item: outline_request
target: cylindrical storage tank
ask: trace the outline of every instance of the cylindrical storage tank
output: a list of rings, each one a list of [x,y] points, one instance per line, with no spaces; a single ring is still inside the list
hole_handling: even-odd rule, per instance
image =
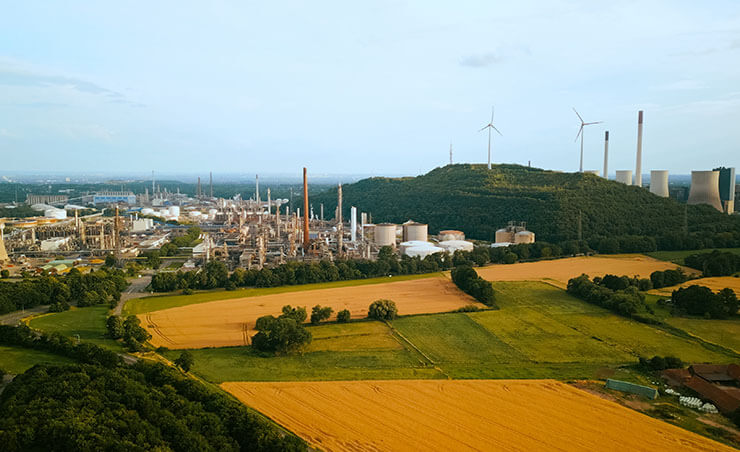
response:
[[[431,246],[433,245],[429,242],[421,241],[404,241],[406,242],[401,242],[398,246],[399,250],[402,254],[405,253],[405,250],[411,248],[416,247],[420,247]]]
[[[404,254],[410,257],[417,257],[424,258],[429,255],[446,251],[442,248],[431,245],[427,246],[418,246],[407,248],[404,252]]]
[[[211,220],[215,219],[216,215],[218,212],[218,210],[213,208],[208,210],[208,219]]]
[[[616,173],[616,181],[627,185],[632,185],[632,170],[617,170]]]
[[[158,215],[162,217],[166,217],[169,216],[169,210],[167,209],[160,209],[158,213]]]
[[[689,196],[687,204],[708,204],[722,212],[722,205],[719,193],[719,171],[692,171],[691,180],[691,184]]]
[[[438,247],[445,249],[448,253],[453,254],[456,250],[467,251],[473,251],[474,247],[473,243],[468,241],[460,240],[449,240],[445,241],[438,242]]]
[[[51,208],[53,209],[47,209],[44,213],[44,217],[58,219],[66,219],[67,215],[66,210],[55,208]]]
[[[390,246],[395,247],[396,243],[396,225],[389,223],[382,223],[376,225],[374,234],[375,244],[381,247],[384,246]]]
[[[427,240],[428,225],[413,222],[403,224],[403,241],[421,241],[426,242]]]
[[[188,215],[192,218],[197,218],[201,217],[201,212],[197,211],[190,211]]]
[[[535,234],[530,231],[520,231],[515,234],[514,241],[515,244],[523,244],[521,243],[527,244],[535,242]]]
[[[150,208],[144,208],[141,210],[141,214],[144,215],[152,215],[154,214],[154,210]]]
[[[173,206],[169,207],[169,214],[174,217],[179,217],[180,215],[180,207],[178,206]]]
[[[465,239],[465,235],[462,231],[454,230],[444,230],[439,232],[439,241],[464,240]]]
[[[650,187],[650,192],[658,196],[663,197],[669,197],[668,182],[668,170],[651,170]]]
[[[514,239],[514,233],[504,228],[496,231],[495,238],[496,243],[513,243]]]

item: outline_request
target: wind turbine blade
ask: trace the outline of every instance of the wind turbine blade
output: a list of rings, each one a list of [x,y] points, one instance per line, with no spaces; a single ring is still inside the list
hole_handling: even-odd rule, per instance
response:
[[[491,124],[487,125],[480,129],[479,131],[482,131],[486,129],[490,126],[490,125]]]
[[[491,124],[493,123],[494,115],[494,108],[492,105],[492,115],[490,123]]]
[[[592,122],[586,123],[583,125],[590,125],[603,123],[603,121],[596,121],[598,122]]]
[[[574,142],[577,141],[583,130],[584,125],[580,125],[582,126],[580,127],[578,133],[575,138]]]
[[[493,129],[494,130],[500,135],[503,136],[499,130],[494,126],[491,126]]]
[[[578,117],[579,119],[582,123],[584,122],[582,118],[575,108],[573,106],[573,110]]]

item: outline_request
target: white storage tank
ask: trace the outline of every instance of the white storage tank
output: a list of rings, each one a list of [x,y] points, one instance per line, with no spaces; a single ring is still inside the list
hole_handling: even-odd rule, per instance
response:
[[[383,223],[375,225],[374,237],[376,245],[381,246],[391,246],[395,247],[396,243],[396,225],[391,223]]]
[[[418,241],[414,240],[416,241],[406,241],[399,244],[399,251],[404,255],[406,250],[411,248],[418,247],[433,246],[430,242],[422,241]]]
[[[155,211],[153,209],[149,208],[142,208],[141,213],[143,215],[154,215]]]
[[[616,181],[627,185],[632,185],[632,170],[617,170],[616,173]]]
[[[218,210],[214,208],[208,210],[208,219],[210,220],[214,220],[218,212]]]
[[[197,211],[192,211],[188,213],[191,218],[196,218],[196,219],[201,217],[202,216],[201,212]]]
[[[650,187],[650,192],[658,196],[663,197],[669,197],[668,180],[668,170],[651,170]]]
[[[446,240],[438,243],[438,246],[444,249],[451,254],[458,250],[465,251],[473,251],[474,247],[474,243],[462,240]]]
[[[403,224],[403,241],[422,241],[426,242],[428,238],[428,225],[410,221]]]
[[[503,228],[496,231],[495,238],[495,243],[514,243],[514,232],[506,228]]]
[[[514,244],[527,244],[535,242],[535,234],[530,231],[518,231],[514,236]]]
[[[179,217],[180,215],[180,207],[178,206],[173,206],[169,207],[169,215],[173,217]]]
[[[66,210],[62,209],[55,208],[51,208],[44,211],[44,217],[48,218],[61,219],[66,219],[67,215]]]
[[[404,251],[404,254],[410,257],[417,257],[424,258],[429,255],[446,251],[442,248],[428,244],[430,245],[419,246],[415,246],[408,248]]]
[[[444,230],[439,232],[439,241],[465,240],[465,235],[462,231],[454,230]]]

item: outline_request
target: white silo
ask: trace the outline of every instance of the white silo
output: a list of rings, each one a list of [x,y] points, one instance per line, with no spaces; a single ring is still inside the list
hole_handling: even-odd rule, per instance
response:
[[[428,234],[428,225],[410,221],[403,224],[403,241],[422,241],[426,243]]]
[[[374,236],[375,242],[378,246],[390,246],[395,247],[396,243],[396,225],[389,223],[382,223],[375,226]]]
[[[462,240],[448,240],[439,242],[437,246],[444,249],[451,254],[458,250],[465,251],[473,251],[475,245],[471,242]]]
[[[514,238],[514,243],[517,244],[522,244],[522,243],[526,244],[535,243],[535,235],[533,232],[524,230],[526,231],[520,231],[515,233]]]
[[[149,208],[144,208],[141,210],[141,214],[144,215],[152,215],[156,212],[153,209]]]
[[[632,185],[632,170],[617,170],[616,173],[616,181],[627,185]]]
[[[180,207],[178,206],[172,206],[170,207],[169,208],[169,215],[176,218],[180,216]]]
[[[352,206],[350,211],[351,215],[350,225],[351,231],[351,241],[354,242],[356,241],[357,227],[357,208],[353,206]]]
[[[658,196],[663,197],[669,197],[668,182],[668,170],[652,170],[650,180],[650,192]]]
[[[497,230],[495,234],[495,243],[514,243],[514,231],[507,228],[503,228]]]
[[[689,196],[687,204],[706,204],[710,205],[716,209],[722,212],[722,205],[719,192],[719,171],[692,171],[691,184]]]
[[[441,230],[438,236],[440,241],[463,240],[465,239],[465,235],[462,231],[456,230]]]

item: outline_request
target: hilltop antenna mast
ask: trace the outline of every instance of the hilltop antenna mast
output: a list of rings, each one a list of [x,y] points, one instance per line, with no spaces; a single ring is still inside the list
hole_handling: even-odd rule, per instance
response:
[[[453,154],[452,143],[450,143],[449,156],[449,164],[452,165],[453,163]]]
[[[499,130],[493,125],[494,115],[494,107],[492,107],[492,114],[490,122],[485,126],[478,131],[482,131],[488,128],[488,158],[487,167],[490,171],[491,167],[491,140],[492,130],[495,130],[499,135],[503,136]]]
[[[578,117],[581,123],[578,133],[575,139],[576,142],[580,136],[581,141],[580,146],[580,159],[579,172],[583,173],[583,159],[584,137],[583,139],[584,131],[584,127],[590,125],[602,123],[602,121],[590,122],[585,122],[579,113],[578,113],[573,106],[573,110]]]

